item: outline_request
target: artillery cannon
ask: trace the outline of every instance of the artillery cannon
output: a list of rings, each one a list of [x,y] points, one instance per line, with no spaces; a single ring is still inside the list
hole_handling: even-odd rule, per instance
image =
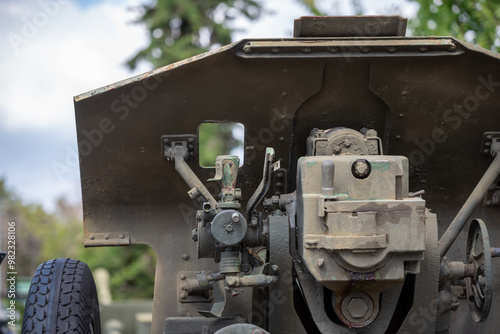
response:
[[[294,38],[282,39],[244,40],[75,97],[84,215],[84,242],[86,247],[146,244],[156,250],[157,260],[152,333],[407,333],[495,331],[500,319],[485,321],[491,309],[500,310],[500,299],[491,299],[499,269],[491,264],[499,249],[492,247],[485,222],[494,222],[499,218],[500,55],[448,37],[405,37],[406,19],[394,16],[368,17],[303,17],[295,21]],[[201,167],[198,160],[201,123],[241,123],[244,127],[244,156],[218,155],[214,168]],[[459,234],[472,217],[467,240]],[[498,226],[489,225],[493,240],[498,241]],[[37,295],[37,281],[33,280],[32,294]],[[34,326],[46,320],[32,319]],[[60,277],[51,276],[55,285]]]

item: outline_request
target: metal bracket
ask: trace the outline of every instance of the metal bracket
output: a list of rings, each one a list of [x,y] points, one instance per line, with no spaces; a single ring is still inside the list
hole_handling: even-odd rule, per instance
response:
[[[196,136],[192,134],[182,134],[178,135],[165,135],[161,136],[161,140],[162,148],[163,155],[167,160],[172,161],[175,159],[174,154],[174,148],[177,146],[182,146],[184,150],[184,159],[188,159],[190,156],[194,156],[194,152],[196,140]]]
[[[375,249],[382,249],[387,247],[387,235],[355,236],[334,236],[311,234],[306,234],[304,238],[305,247],[309,249],[345,250]]]
[[[84,235],[84,246],[87,247],[110,246],[127,246],[131,244],[130,233],[126,232],[121,232],[99,233],[90,233],[86,232]]]
[[[214,209],[217,205],[217,201],[215,199],[185,161],[189,157],[194,155],[194,151],[196,135],[184,134],[182,135],[164,135],[161,137],[162,143],[162,152],[164,157],[170,161],[175,160],[175,169],[184,180],[190,188],[188,195],[194,200],[202,196],[207,200]]]
[[[500,151],[500,132],[485,132],[483,135],[481,143],[481,154],[486,155],[490,155],[495,156],[498,151]]]

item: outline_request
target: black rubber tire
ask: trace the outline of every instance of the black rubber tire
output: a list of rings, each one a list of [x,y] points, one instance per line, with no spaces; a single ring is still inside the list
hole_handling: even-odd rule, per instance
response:
[[[65,258],[58,258],[43,263],[38,267],[31,284],[26,303],[22,327],[22,334],[34,333],[41,334],[77,333],[82,334],[101,334],[98,299],[95,284],[90,270],[86,264],[77,260]]]

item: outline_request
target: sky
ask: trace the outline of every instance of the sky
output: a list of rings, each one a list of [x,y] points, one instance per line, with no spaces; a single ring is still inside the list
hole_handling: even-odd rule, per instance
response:
[[[60,197],[66,197],[71,203],[79,203],[81,199],[73,96],[151,70],[150,64],[142,64],[132,72],[123,63],[148,44],[148,33],[143,26],[131,23],[138,15],[131,9],[145,1],[135,0],[0,0],[0,177],[5,178],[7,187],[26,202],[40,204],[49,211],[54,210],[56,200]],[[258,21],[250,23],[244,19],[237,19],[232,25],[240,30],[233,34],[233,39],[292,37],[293,19],[309,14],[297,0],[272,0],[262,2],[268,13]],[[393,14],[414,17],[419,5],[401,0],[386,0],[378,1],[362,0],[366,15]],[[321,9],[331,15],[353,15],[354,11],[350,1],[323,0]]]

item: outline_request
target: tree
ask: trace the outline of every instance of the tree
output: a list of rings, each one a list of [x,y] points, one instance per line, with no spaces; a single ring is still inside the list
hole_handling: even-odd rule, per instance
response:
[[[233,30],[230,25],[235,18],[241,15],[253,20],[259,17],[262,9],[260,3],[254,0],[159,0],[155,3],[146,4],[136,8],[140,16],[136,23],[144,24],[149,32],[150,44],[130,59],[127,64],[131,69],[135,68],[140,61],[146,61],[152,64],[156,68],[184,59],[209,50],[218,46],[231,43],[231,34]]]
[[[452,36],[497,52],[500,46],[500,0],[410,0],[421,4],[416,18],[409,21],[409,26],[413,31],[414,35]]]

